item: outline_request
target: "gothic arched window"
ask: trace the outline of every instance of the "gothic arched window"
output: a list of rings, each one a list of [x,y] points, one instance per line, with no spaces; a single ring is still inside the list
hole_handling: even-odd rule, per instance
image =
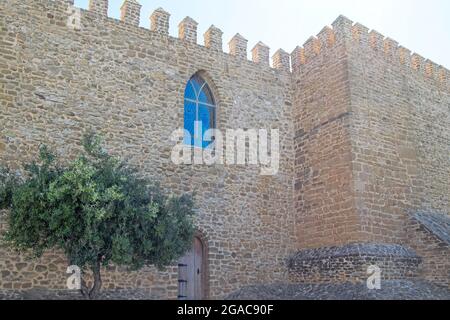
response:
[[[204,134],[207,130],[215,128],[216,107],[214,98],[211,89],[203,78],[196,74],[189,81],[185,89],[184,104],[184,129],[190,133],[190,138],[185,136],[185,144],[197,147],[204,148],[208,147],[212,142],[203,141]]]

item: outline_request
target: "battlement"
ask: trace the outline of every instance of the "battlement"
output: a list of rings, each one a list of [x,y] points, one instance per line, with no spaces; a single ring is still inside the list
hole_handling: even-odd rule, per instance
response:
[[[450,138],[448,70],[401,46],[397,42],[342,16],[290,53],[280,49],[272,52],[266,44],[257,41],[248,60],[249,44],[244,35],[236,34],[229,43],[229,53],[223,53],[223,32],[215,26],[206,29],[203,46],[198,43],[199,23],[192,18],[179,19],[177,35],[170,35],[171,14],[160,7],[145,15],[145,21],[150,27],[141,27],[143,1],[121,0],[122,8],[113,14],[119,19],[108,17],[109,0],[90,0],[86,9],[73,8],[74,0],[0,0],[0,125],[0,162],[15,170],[34,158],[41,144],[46,144],[61,156],[64,163],[78,156],[81,136],[92,129],[107,137],[110,153],[127,160],[148,178],[160,181],[162,189],[175,194],[195,193],[198,235],[204,242],[202,284],[205,298],[218,299],[254,282],[263,283],[366,281],[367,265],[379,265],[391,279],[409,279],[412,275],[442,284],[449,276],[448,248],[441,249],[442,230],[431,217],[419,217],[424,223],[409,220],[417,212],[449,212],[448,187],[450,162],[447,145]],[[170,159],[179,144],[170,136],[189,125],[184,114],[194,105],[186,99],[186,87],[194,74],[204,77],[216,106],[194,117],[209,127],[224,130],[273,129],[279,138],[271,134],[271,151],[280,150],[278,158],[268,157],[269,163],[246,161],[246,165],[215,164],[209,153],[203,164],[178,164]],[[10,269],[0,279],[0,290],[62,289],[66,282],[66,259],[53,251],[41,261],[29,261],[0,246],[0,265]],[[135,289],[146,290],[145,297],[172,299],[178,296],[179,271],[175,265],[162,273],[151,267],[131,274],[120,268],[108,268],[104,278],[105,287],[112,292],[127,287],[125,296],[133,298]],[[289,266],[279,264],[295,252],[300,252]],[[398,244],[410,246],[418,254],[412,254]],[[420,257],[423,264],[417,274],[417,264]],[[260,169],[272,169],[267,177]],[[3,225],[0,211],[0,230]]]
[[[398,42],[381,34],[375,30],[371,30],[360,23],[355,23],[344,16],[340,16],[332,23],[332,27],[325,27],[317,36],[309,38],[302,47],[298,46],[291,54],[292,68],[294,72],[298,71],[320,54],[325,52],[339,43],[347,46],[351,46],[357,45],[363,48],[373,50],[374,54],[382,55],[388,62],[399,65],[416,74],[424,76],[426,80],[435,81],[439,86],[446,87],[449,83],[450,75],[450,71],[444,67],[430,60],[424,58],[420,55],[400,46]]]
[[[252,51],[252,62],[265,67],[272,67],[281,71],[290,72],[290,60],[289,55],[283,54],[284,50],[280,49],[272,56],[272,65],[270,62],[270,48],[259,41]],[[124,0],[121,8],[120,17],[120,22],[124,23],[130,28],[134,27],[139,28],[139,24],[141,16],[141,6],[137,0]],[[162,36],[169,37],[170,19],[170,13],[166,12],[163,8],[157,8],[150,16],[150,23],[149,30]],[[198,33],[197,35],[198,23],[190,17],[187,17],[178,24],[178,39],[191,44],[196,45],[198,40]],[[223,52],[223,32],[213,24],[205,33],[203,45],[207,48],[219,52]],[[248,46],[248,41],[238,33],[229,41],[229,49],[228,54],[238,59],[247,60]],[[108,16],[109,0],[89,0],[89,5],[87,11],[95,15],[99,18],[108,19],[115,19]],[[54,0],[53,2],[64,5],[74,5],[74,0]]]
[[[134,27],[139,28],[139,24],[141,16],[141,6],[137,0],[124,0],[121,8],[120,21],[130,27]],[[169,37],[170,19],[170,13],[166,12],[163,8],[157,8],[150,16],[150,26],[149,31],[157,33],[163,36]],[[190,17],[187,17],[178,24],[178,39],[196,46],[198,40],[197,36],[198,23]],[[204,34],[204,41],[203,45],[207,48],[219,52],[223,52],[223,32],[213,24]],[[248,49],[248,41],[238,33],[229,41],[229,55],[245,61],[249,59],[247,57]],[[271,67],[270,58],[270,48],[259,41],[252,51],[252,62],[265,67]],[[99,18],[112,19],[108,15],[109,0],[89,0],[89,5],[87,11],[95,15]],[[285,72],[290,72],[290,56],[280,49],[276,52],[272,58],[272,68]],[[74,5],[74,0],[56,0],[53,2],[63,5]]]
[[[290,55],[281,49],[277,50],[270,60],[270,47],[259,41],[252,50],[252,62],[263,67],[273,68],[283,72],[297,72],[322,54],[327,52],[340,44],[347,46],[352,45],[357,45],[363,48],[370,49],[375,53],[383,56],[391,63],[403,66],[407,70],[423,76],[430,81],[434,81],[443,88],[450,84],[450,70],[405,48],[394,40],[349,19],[341,15],[329,26],[324,27],[316,36],[312,36],[301,46],[297,46]],[[141,16],[141,6],[137,0],[124,0],[120,11],[120,22],[127,26],[127,30],[140,29],[139,24]],[[157,8],[149,17],[150,26],[149,31],[169,38],[170,14],[162,8]],[[190,17],[186,17],[178,24],[178,39],[192,45],[198,45],[198,23]],[[236,59],[246,61],[248,60],[248,40],[238,33],[229,42],[229,49],[228,54]],[[223,32],[213,24],[204,34],[204,47],[219,52],[223,52]],[[108,17],[109,0],[89,0],[88,12],[101,19],[114,19]],[[50,2],[61,6],[74,5],[74,0],[47,0]]]
[[[404,66],[416,72],[421,73],[427,78],[443,83],[447,83],[449,71],[444,67],[428,59],[423,58],[420,54],[414,53],[400,45],[398,42],[388,37],[386,37],[375,30],[368,31],[370,29],[358,23],[352,25],[351,30],[347,30],[351,35],[353,41],[363,46],[369,47],[376,51],[380,52],[393,62]]]

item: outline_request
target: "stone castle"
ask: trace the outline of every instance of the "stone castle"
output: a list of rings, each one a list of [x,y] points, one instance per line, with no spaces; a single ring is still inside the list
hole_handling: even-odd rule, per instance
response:
[[[252,50],[253,61],[247,60],[247,40],[238,33],[229,43],[229,54],[222,51],[222,32],[213,25],[204,35],[204,45],[197,44],[197,22],[188,17],[179,24],[179,38],[169,36],[169,14],[160,8],[150,16],[151,30],[139,27],[141,5],[135,0],[124,0],[120,21],[107,16],[108,0],[90,0],[89,10],[73,8],[73,0],[0,0],[0,163],[19,169],[21,164],[34,158],[40,144],[47,144],[67,159],[73,159],[80,149],[80,140],[84,132],[93,129],[105,136],[109,148],[114,154],[128,159],[144,174],[159,181],[166,189],[178,193],[196,191],[198,233],[193,256],[163,272],[150,268],[133,273],[111,265],[103,274],[104,290],[131,296],[160,299],[176,299],[180,294],[180,287],[189,277],[181,269],[194,262],[197,285],[183,294],[188,298],[205,299],[223,298],[245,286],[278,283],[366,283],[368,266],[379,266],[383,281],[416,279],[449,288],[450,281],[450,71],[400,46],[397,42],[342,16],[291,54],[277,50],[271,67],[269,47],[259,42]],[[214,166],[174,165],[170,158],[173,143],[170,139],[172,132],[184,125],[186,84],[195,75],[206,82],[215,98],[215,126],[220,129],[272,128],[280,131],[280,167],[277,175],[262,177],[258,168],[251,166]],[[28,260],[0,246],[0,290],[7,292],[25,292],[35,289],[66,290],[67,261],[59,252],[49,252],[40,260]],[[0,230],[7,228],[3,214],[0,219]]]

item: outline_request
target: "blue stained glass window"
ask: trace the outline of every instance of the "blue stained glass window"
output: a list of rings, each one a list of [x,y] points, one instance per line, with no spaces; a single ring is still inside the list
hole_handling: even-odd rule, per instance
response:
[[[196,104],[192,102],[186,101],[185,100],[184,109],[184,129],[189,132],[190,136],[186,135],[185,138],[184,143],[188,145],[194,145],[194,139],[195,127],[194,127],[196,116]]]
[[[185,99],[187,98],[189,99],[196,100],[197,96],[194,88],[191,82],[190,81],[186,87],[185,92]]]
[[[186,135],[184,142],[185,144],[202,148],[206,148],[212,143],[210,142],[202,141],[207,130],[215,128],[215,121],[216,113],[215,102],[210,88],[203,78],[195,74],[189,81],[185,88],[184,107],[184,127],[190,136]]]

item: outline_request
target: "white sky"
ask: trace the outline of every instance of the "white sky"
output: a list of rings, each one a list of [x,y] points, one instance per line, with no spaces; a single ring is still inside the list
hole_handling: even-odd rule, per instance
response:
[[[187,15],[199,22],[199,43],[203,42],[203,34],[212,23],[224,31],[224,51],[228,52],[227,43],[237,31],[249,40],[249,52],[259,40],[270,46],[272,55],[279,47],[290,52],[298,45],[302,45],[309,37],[318,33],[325,25],[329,25],[341,14],[399,42],[402,46],[450,69],[450,0],[299,0],[139,0],[143,7],[141,13],[141,26],[150,27],[149,16],[159,6],[171,13],[171,35],[176,36],[178,23]],[[119,17],[122,0],[109,0],[110,6],[109,13],[110,17]],[[74,0],[77,6],[87,8],[89,0]]]

